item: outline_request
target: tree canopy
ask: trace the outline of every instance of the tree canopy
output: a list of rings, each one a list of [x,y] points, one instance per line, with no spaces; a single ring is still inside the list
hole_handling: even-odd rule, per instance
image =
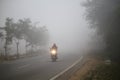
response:
[[[87,13],[87,19],[90,23],[92,28],[95,28],[96,29],[98,34],[103,36],[103,38],[106,44],[106,48],[105,50],[112,59],[119,59],[120,55],[120,30],[119,32],[120,28],[120,0],[89,0],[83,5],[86,7]]]
[[[0,38],[3,36],[5,37],[5,53],[7,56],[7,46],[12,43],[13,39],[16,43],[17,49],[17,53],[19,56],[19,47],[18,49],[20,39],[23,39],[27,41],[25,42],[28,42],[30,46],[34,46],[32,45],[39,46],[45,45],[47,44],[49,39],[48,40],[48,35],[49,35],[46,27],[42,26],[41,28],[41,26],[37,27],[31,23],[33,22],[28,18],[24,19],[20,19],[16,22],[14,22],[12,18],[6,18],[5,27],[0,28],[1,29],[5,31],[5,35],[4,35],[0,32]]]

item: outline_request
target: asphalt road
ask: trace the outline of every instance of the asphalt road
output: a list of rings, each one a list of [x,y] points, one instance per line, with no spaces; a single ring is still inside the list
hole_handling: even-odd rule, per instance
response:
[[[0,80],[48,80],[53,77],[57,74],[59,73],[71,65],[82,56],[81,55],[80,53],[59,53],[57,62],[52,62],[50,57],[49,53],[43,53],[45,54],[40,54],[42,55],[26,58],[25,58],[13,61],[6,62],[0,63]]]

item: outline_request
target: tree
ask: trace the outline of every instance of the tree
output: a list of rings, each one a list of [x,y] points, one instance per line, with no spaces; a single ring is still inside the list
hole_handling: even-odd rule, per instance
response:
[[[27,40],[29,43],[30,46],[31,44],[31,52],[33,52],[33,47],[35,46],[46,45],[48,41],[48,35],[46,27],[37,27],[35,26],[31,28],[28,32],[27,36]]]
[[[16,23],[14,26],[14,33],[13,31],[14,35],[13,36],[16,43],[17,51],[17,58],[19,58],[19,46],[20,42],[19,42],[21,38],[22,40],[22,34],[21,25],[20,27],[19,23]]]
[[[4,45],[5,51],[5,56],[8,57],[8,51],[7,48],[8,50],[8,45],[12,43],[13,33],[14,32],[13,25],[14,25],[13,20],[12,18],[6,18],[5,26],[4,29],[6,33],[5,38],[5,47]]]
[[[46,45],[48,40],[48,35],[46,27],[37,27],[34,25],[33,27],[31,20],[28,18],[24,19],[20,19],[15,23],[12,18],[6,18],[5,27],[0,28],[1,29],[5,30],[5,37],[4,35],[5,41],[5,48],[4,46],[5,50],[5,55],[7,58],[8,54],[8,45],[12,44],[13,39],[16,43],[17,51],[17,56],[19,59],[19,48],[20,40],[22,39],[26,40],[26,50],[27,52],[27,47],[30,46],[31,46],[31,50],[32,50],[34,46]],[[0,33],[0,38],[2,35],[2,33]]]
[[[32,23],[30,19],[29,18],[25,19],[22,20],[22,19],[19,20],[18,25],[20,29],[18,30],[21,31],[19,35],[22,34],[20,35],[24,36],[24,38],[26,41],[26,50],[27,52],[27,47],[30,46],[31,46],[31,52],[33,52],[33,49],[35,46],[46,45],[48,41],[48,32],[45,26],[41,27],[37,27],[34,25],[32,25]]]
[[[116,60],[114,59],[119,59],[120,55],[119,52],[120,54],[120,48],[119,50],[120,44],[120,26],[119,28],[120,24],[120,0],[89,0],[83,5],[86,6],[87,11],[88,15],[87,13],[87,19],[91,24],[92,28],[95,28],[100,36],[101,35],[102,35],[106,44],[106,49],[104,50],[108,53],[107,56],[109,56],[111,59]]]
[[[24,18],[26,19],[19,19],[18,24],[19,30],[22,32],[20,32],[22,36],[24,39],[25,41],[26,39],[26,54],[27,52],[27,48],[29,45],[28,36],[30,31],[32,27],[31,24],[31,20],[28,18]]]
[[[0,37],[2,43],[4,36],[2,32],[0,32]]]

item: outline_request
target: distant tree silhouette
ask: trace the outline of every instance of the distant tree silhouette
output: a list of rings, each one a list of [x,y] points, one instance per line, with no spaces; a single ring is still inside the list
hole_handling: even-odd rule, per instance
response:
[[[87,19],[90,23],[92,28],[95,28],[100,36],[101,35],[102,35],[105,42],[106,43],[106,47],[105,52],[106,50],[107,56],[108,56],[112,59],[115,60],[120,59],[120,48],[119,50],[120,46],[120,0],[89,0],[83,5],[86,7],[87,15]]]
[[[4,30],[5,31],[5,35],[2,34],[4,33],[0,32],[0,38],[2,38],[4,35],[5,42],[4,49],[5,47],[5,56],[8,57],[8,45],[12,44],[13,40],[15,41],[17,49],[17,56],[19,59],[19,48],[20,40],[22,39],[26,40],[26,50],[28,46],[31,46],[31,51],[35,45],[36,46],[46,45],[49,39],[48,38],[48,31],[45,26],[41,27],[36,27],[36,26],[32,24],[31,20],[29,18],[23,19],[19,19],[16,23],[15,21],[14,23],[12,18],[6,18],[5,27],[1,27],[0,29]]]

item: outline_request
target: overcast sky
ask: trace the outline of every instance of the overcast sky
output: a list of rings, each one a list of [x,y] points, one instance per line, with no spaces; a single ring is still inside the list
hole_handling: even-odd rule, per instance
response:
[[[58,46],[62,47],[69,47],[71,49],[76,46],[76,45],[83,46],[87,45],[87,42],[85,41],[88,41],[90,37],[90,30],[86,21],[85,20],[85,8],[84,8],[80,5],[81,3],[82,2],[86,0],[0,0],[0,26],[4,26],[4,22],[6,18],[7,17],[8,17],[12,18],[16,20],[18,19],[29,18],[34,22],[41,22],[38,24],[42,26],[46,25],[49,31],[51,40],[50,43],[54,43],[54,42],[58,44]],[[70,47],[68,46],[72,46],[74,47]]]

